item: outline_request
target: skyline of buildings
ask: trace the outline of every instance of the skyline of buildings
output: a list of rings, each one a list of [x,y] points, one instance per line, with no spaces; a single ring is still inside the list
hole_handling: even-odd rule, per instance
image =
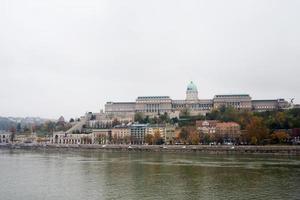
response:
[[[283,98],[271,99],[253,100],[249,94],[218,94],[213,97],[213,99],[199,99],[197,86],[191,81],[187,86],[186,93],[186,98],[182,100],[174,100],[167,96],[138,96],[135,102],[116,102],[110,101],[105,104],[105,113],[117,117],[123,118],[128,118],[133,117],[135,113],[142,113],[148,116],[154,116],[159,114],[168,113],[172,117],[178,117],[180,112],[184,110],[188,110],[191,115],[204,115],[214,109],[218,109],[223,106],[229,107],[230,106],[236,109],[241,110],[266,111],[276,110],[281,109],[287,109],[293,105],[287,101]]]
[[[178,136],[178,124],[159,123],[153,124],[146,122],[136,123],[135,114],[142,113],[144,118],[146,116],[153,117],[167,113],[170,118],[180,118],[181,112],[187,112],[191,115],[204,115],[215,109],[219,109],[223,107],[232,107],[238,110],[246,110],[258,112],[293,108],[293,104],[282,98],[275,99],[253,100],[249,94],[233,94],[227,95],[217,94],[211,99],[199,99],[197,86],[192,81],[187,85],[185,99],[178,100],[174,100],[167,96],[138,96],[135,102],[106,102],[104,111],[97,113],[88,112],[83,116],[70,122],[71,127],[63,131],[59,131],[53,132],[53,136],[50,143],[59,144],[134,144],[141,145],[146,144],[146,135],[151,135],[154,137],[155,133],[159,133],[162,141],[168,144],[173,144]],[[237,141],[241,134],[241,128],[239,124],[235,122],[226,122],[205,120],[196,122],[197,131],[201,134],[213,134],[209,137],[216,138],[223,138],[221,143]],[[65,124],[65,119],[61,116],[56,123],[61,124]],[[4,135],[5,139],[8,136]]]
[[[195,111],[198,113],[202,110],[201,114],[205,114],[207,110],[209,111],[213,108],[217,108],[219,104],[225,104],[230,105],[238,109],[244,106],[251,107],[251,110],[260,111],[271,110],[279,108],[284,108],[290,106],[293,100],[293,108],[300,108],[300,104],[296,104],[294,98],[281,98],[252,99],[252,95],[246,93],[244,94],[236,94],[232,93],[228,94],[219,94],[215,95],[211,98],[205,99],[198,98],[198,90],[196,86],[191,80],[186,91],[185,98],[179,99],[174,99],[167,95],[159,96],[139,96],[133,101],[106,101],[103,107],[101,106],[100,110],[104,110],[107,113],[113,112],[116,114],[118,108],[120,112],[119,117],[122,113],[139,112],[140,108],[142,113],[146,111],[144,110],[149,110],[149,113],[158,112],[157,109],[160,109],[162,113],[164,111],[162,108],[163,104],[160,104],[158,108],[156,103],[150,105],[150,99],[159,99],[169,101],[165,103],[171,102],[171,111],[181,110],[185,108],[191,109],[192,112]],[[72,116],[62,113],[57,116],[66,116],[66,118],[78,118],[81,114],[70,115]],[[57,117],[46,117],[40,120],[53,120]],[[247,98],[251,100],[250,105],[241,105],[247,103]],[[170,110],[168,103],[164,105],[166,110]],[[229,98],[240,98],[241,102],[233,99],[229,100]],[[95,109],[86,109],[82,112],[87,112],[90,110],[99,110],[94,108]],[[40,117],[21,117],[24,118],[35,118],[40,119]],[[145,109],[143,106],[143,102],[148,104]],[[243,97],[246,101],[241,101]],[[226,97],[228,100],[221,99]],[[6,118],[15,118],[9,116]],[[171,113],[176,116],[176,113]]]

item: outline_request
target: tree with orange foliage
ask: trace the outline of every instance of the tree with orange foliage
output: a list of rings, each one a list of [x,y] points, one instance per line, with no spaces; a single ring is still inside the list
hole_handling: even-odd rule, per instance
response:
[[[163,143],[163,139],[162,138],[159,130],[156,130],[153,137],[153,144],[159,145]]]
[[[150,145],[154,144],[153,143],[153,135],[149,134],[146,134],[145,137],[145,142]]]
[[[281,143],[279,144],[285,143],[288,139],[289,136],[288,135],[285,131],[278,131],[274,132],[271,136],[272,141],[275,143]]]
[[[246,125],[247,134],[246,137],[249,143],[254,145],[259,144],[260,144],[264,141],[263,140],[267,138],[269,131],[263,121],[263,119],[262,117],[253,116],[250,120],[248,125]]]
[[[198,135],[197,131],[193,131],[195,130],[191,131],[189,134],[188,139],[189,144],[196,145],[198,145],[200,140],[199,133]]]
[[[200,138],[196,128],[193,126],[186,126],[181,128],[178,134],[178,138],[182,143],[187,144],[185,143],[192,144],[199,144]]]

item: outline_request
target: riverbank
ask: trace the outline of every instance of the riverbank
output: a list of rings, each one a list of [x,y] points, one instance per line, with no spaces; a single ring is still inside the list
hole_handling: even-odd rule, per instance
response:
[[[17,149],[40,150],[47,150],[70,151],[107,151],[111,152],[116,151],[151,152],[189,152],[209,154],[261,154],[284,155],[293,155],[295,156],[300,155],[300,146],[281,146],[277,145],[259,146],[241,146],[219,145],[162,145],[81,145],[67,145],[59,144],[61,145],[53,144],[12,144],[5,145],[0,145],[0,148],[7,149]]]

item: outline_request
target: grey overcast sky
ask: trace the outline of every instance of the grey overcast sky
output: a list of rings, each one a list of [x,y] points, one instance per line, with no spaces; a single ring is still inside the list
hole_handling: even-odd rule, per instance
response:
[[[107,101],[134,101],[137,96],[146,95],[168,95],[175,99],[184,99],[187,84],[191,79],[198,87],[200,98],[212,98],[216,94],[249,93],[253,99],[287,98],[296,97],[296,103],[300,103],[300,0],[294,0],[167,0],[21,0],[0,0],[0,116],[37,116],[49,118],[58,118],[61,114],[67,118],[81,116],[87,111],[99,112]]]

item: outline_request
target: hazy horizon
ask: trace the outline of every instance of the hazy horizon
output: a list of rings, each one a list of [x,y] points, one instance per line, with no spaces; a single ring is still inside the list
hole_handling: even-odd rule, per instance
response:
[[[210,99],[217,94],[230,94],[243,93],[250,94],[253,99],[295,98],[295,103],[300,103],[300,28],[299,24],[300,14],[300,1],[266,0],[242,1],[235,0],[223,1],[219,0],[161,1],[145,1],[137,0],[123,1],[69,0],[65,1],[53,0],[34,1],[24,0],[2,0],[0,4],[0,74],[0,116],[10,116],[17,117],[36,116],[55,119],[62,115],[66,118],[79,117],[88,111],[99,112],[107,101],[134,101],[137,96],[160,95],[169,96],[173,99],[184,99],[187,84],[192,81],[197,85],[200,99]]]

